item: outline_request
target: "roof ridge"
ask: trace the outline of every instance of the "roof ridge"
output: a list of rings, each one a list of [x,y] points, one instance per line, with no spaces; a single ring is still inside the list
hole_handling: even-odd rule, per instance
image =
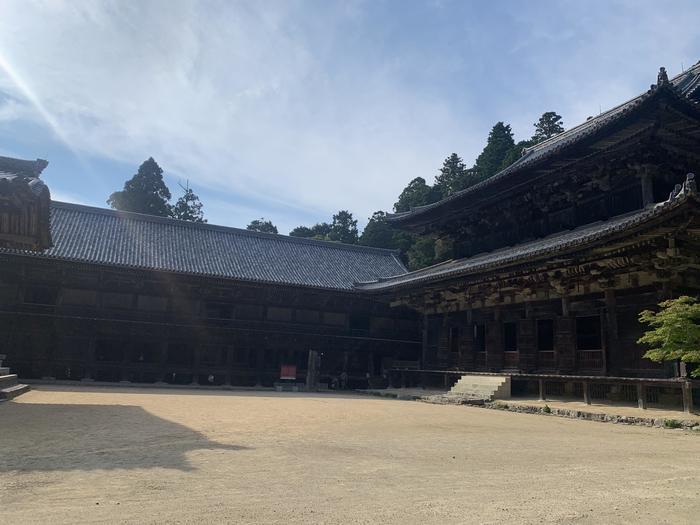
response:
[[[517,261],[524,256],[517,254],[518,249],[535,246],[545,241],[559,241],[577,233],[585,233],[578,239],[573,239],[563,244],[560,248],[565,249],[577,249],[608,235],[619,233],[620,226],[633,227],[657,218],[668,212],[677,208],[690,200],[700,203],[694,176],[688,173],[686,181],[683,185],[677,185],[668,200],[647,207],[576,227],[570,230],[563,230],[542,238],[526,241],[512,246],[478,254],[453,261],[455,269],[446,272],[425,276],[423,271],[431,267],[369,282],[357,283],[356,288],[365,291],[378,290],[401,285],[445,278],[449,278],[462,272],[483,271],[489,263],[482,263],[474,268],[468,269],[458,266],[483,259],[487,259],[492,256],[513,251],[513,255],[502,260],[491,263],[491,266],[506,266]],[[525,255],[533,257],[542,257],[551,251],[551,247],[543,246]],[[372,288],[373,285],[383,286],[383,288]],[[604,229],[597,231],[599,226],[606,226]]]
[[[135,212],[116,210],[94,206],[52,200],[51,206],[65,209],[69,209],[106,216],[120,216],[148,222],[170,224],[187,228],[201,229],[248,236],[277,241],[322,246],[334,249],[366,252],[371,253],[379,253],[396,256],[400,250],[396,250],[360,245],[354,245],[331,241],[313,239],[280,234],[257,232],[241,228],[205,223],[199,223],[167,217],[162,217]]]
[[[484,187],[492,185],[503,178],[503,176],[518,170],[531,154],[539,152],[558,142],[565,141],[567,137],[573,137],[578,133],[584,132],[588,129],[603,126],[607,123],[606,119],[626,106],[635,107],[646,101],[652,96],[665,91],[670,91],[687,101],[687,97],[678,90],[676,85],[680,79],[694,73],[700,74],[700,61],[687,70],[680,73],[671,79],[657,85],[653,84],[646,91],[610,108],[603,112],[580,123],[569,129],[524,150],[524,154],[512,164],[474,185],[454,193],[436,202],[410,208],[408,211],[391,214],[387,214],[388,217],[397,219],[401,217],[412,215],[414,211],[418,212],[439,207],[444,203],[453,201],[461,197],[475,192]]]

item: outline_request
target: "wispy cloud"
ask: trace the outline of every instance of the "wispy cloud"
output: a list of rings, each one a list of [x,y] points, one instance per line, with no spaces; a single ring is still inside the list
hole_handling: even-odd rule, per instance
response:
[[[499,5],[487,10],[460,2],[348,2],[294,1],[238,2],[159,0],[143,2],[104,1],[100,2],[5,0],[0,9],[0,125],[32,118],[42,121],[73,150],[92,159],[104,158],[135,165],[152,154],[169,173],[217,195],[210,208],[224,219],[227,199],[240,200],[239,214],[268,215],[289,210],[289,217],[303,212],[324,219],[339,208],[350,208],[362,219],[377,209],[389,209],[402,187],[416,175],[431,179],[445,155],[458,150],[470,163],[481,148],[490,126],[497,120],[509,120],[520,135],[527,135],[536,116],[548,109],[557,109],[571,126],[591,114],[639,91],[640,78],[652,77],[655,66],[691,59],[692,52],[700,53],[692,16],[668,13],[651,3],[558,3],[523,9],[520,4]],[[65,177],[60,190],[79,195],[79,182]],[[281,214],[277,222],[284,227],[294,226]],[[117,190],[123,180],[109,183]]]

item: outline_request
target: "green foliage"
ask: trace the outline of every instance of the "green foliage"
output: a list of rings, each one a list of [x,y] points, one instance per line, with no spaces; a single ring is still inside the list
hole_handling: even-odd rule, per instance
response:
[[[526,141],[520,141],[513,146],[506,156],[501,166],[501,169],[505,169],[516,161],[521,158],[524,149],[532,146],[534,143],[531,139]]]
[[[466,188],[469,184],[470,172],[466,167],[462,160],[456,153],[452,153],[449,157],[446,158],[440,171],[440,174],[436,176],[434,187],[437,192],[439,192],[441,199],[451,194]]]
[[[478,180],[483,180],[492,176],[501,170],[506,158],[515,145],[512,131],[510,125],[507,125],[502,122],[498,122],[493,127],[489,134],[485,148],[478,157],[474,166]]]
[[[546,403],[542,410],[543,412],[544,413],[549,414],[551,413],[551,409]]]
[[[410,182],[404,189],[399,196],[398,200],[394,205],[394,210],[396,213],[409,211],[412,208],[432,203],[440,199],[440,192],[427,184],[425,180],[421,177],[417,177]]]
[[[411,270],[415,270],[429,266],[435,263],[435,239],[429,236],[417,236],[415,241],[408,250],[406,255],[408,263],[408,268]]]
[[[207,222],[202,212],[203,205],[198,197],[189,186],[188,182],[185,187],[180,186],[184,193],[171,208],[171,216],[176,219],[188,221],[192,222],[205,223]]]
[[[331,225],[331,229],[328,235],[329,240],[346,244],[357,244],[359,239],[357,224],[357,220],[354,219],[352,213],[346,210],[342,210],[333,216],[333,221]]]
[[[682,428],[683,426],[681,422],[677,420],[673,419],[665,419],[663,424],[665,428],[673,429]]]
[[[322,222],[324,223],[318,223],[311,227],[301,226],[297,227],[290,231],[290,236],[309,238],[320,240],[327,240],[332,227],[329,223]]]
[[[535,132],[532,138],[532,142],[536,144],[552,137],[564,131],[562,117],[555,112],[551,111],[547,111],[541,116],[537,123],[534,124]]]
[[[266,233],[278,234],[278,230],[276,226],[269,220],[267,220],[263,217],[252,221],[247,225],[246,229],[252,231]]]
[[[400,242],[396,237],[397,232],[386,220],[386,213],[382,211],[378,211],[373,213],[359,239],[359,244],[373,247],[391,249],[398,249]]]
[[[656,362],[681,360],[686,363],[695,364],[700,364],[700,305],[695,297],[682,296],[676,299],[664,301],[659,304],[661,309],[657,312],[646,310],[640,313],[639,318],[640,322],[647,324],[651,327],[638,341],[638,343],[647,345],[651,348],[645,353],[644,357]],[[696,367],[691,374],[695,377],[700,377],[700,367]]]
[[[163,171],[154,159],[151,157],[142,163],[135,175],[125,183],[123,190],[112,193],[106,202],[114,209],[164,217],[170,216],[171,208],[168,202],[171,198],[171,194],[163,179]]]
[[[359,235],[357,225],[357,220],[354,219],[352,213],[346,210],[342,210],[333,216],[333,221],[331,224],[323,222],[310,227],[300,226],[294,229],[290,232],[290,236],[312,238],[318,240],[326,240],[350,244],[357,244],[359,240]]]

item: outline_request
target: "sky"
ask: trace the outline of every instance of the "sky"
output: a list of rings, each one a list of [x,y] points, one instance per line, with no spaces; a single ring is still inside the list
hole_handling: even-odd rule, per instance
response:
[[[174,198],[186,182],[200,195],[208,222],[243,228],[256,217],[270,218],[283,234],[296,226],[328,221],[337,210],[349,209],[362,225],[375,210],[390,211],[401,190],[416,176],[432,181],[447,155],[456,151],[471,167],[494,123],[502,120],[512,126],[516,140],[529,138],[538,117],[545,111],[558,111],[567,128],[650,88],[661,65],[673,76],[700,60],[700,2],[680,0],[581,1],[319,0],[186,1],[182,0],[0,0],[0,155],[50,161],[43,176],[56,200],[106,207],[106,201],[150,155],[161,165]]]

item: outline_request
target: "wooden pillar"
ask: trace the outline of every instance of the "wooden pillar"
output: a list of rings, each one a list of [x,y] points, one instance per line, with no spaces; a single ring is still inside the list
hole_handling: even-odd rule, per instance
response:
[[[234,359],[234,348],[229,345],[226,348],[224,361],[225,371],[225,375],[224,384],[228,385],[232,385],[232,367]]]
[[[646,389],[646,385],[639,383],[637,386],[637,396],[638,408],[643,409],[647,409]]]
[[[256,386],[262,386],[264,370],[265,362],[265,346],[261,346],[256,348],[255,353],[256,351]]]
[[[603,346],[602,361],[603,359],[603,375],[608,375],[611,362],[614,363],[619,361],[619,341],[615,291],[612,287],[605,290],[606,320],[606,332],[605,343]]]
[[[159,374],[159,380],[156,382],[164,382],[165,380],[167,361],[167,354],[168,342],[160,342],[160,348],[158,364]]]
[[[571,317],[569,309],[569,301],[568,297],[563,297],[561,302],[562,304],[562,315],[557,317],[555,322],[554,346],[558,362],[557,367],[560,373],[570,373],[574,371],[576,367],[576,351],[575,328],[575,320]]]
[[[474,327],[471,318],[471,311],[467,318],[466,324],[460,327],[459,342],[459,368],[465,370],[473,369],[475,357],[474,338]]]
[[[586,381],[585,380],[582,384],[583,395],[584,401],[587,405],[591,404],[590,383]]]
[[[499,372],[503,366],[503,325],[501,319],[501,312],[497,307],[494,311],[494,320],[486,324],[486,346],[487,370]]]
[[[200,365],[201,358],[202,344],[200,343],[193,344],[192,377],[191,384],[194,385],[198,384],[199,379]]]
[[[693,410],[692,383],[688,380],[685,380],[682,385],[683,409],[685,413],[691,413]]]
[[[646,168],[640,176],[642,196],[643,206],[646,207],[654,203],[653,190],[653,181],[651,173]]]
[[[85,376],[82,381],[90,382],[94,381],[95,371],[95,367],[94,365],[95,361],[96,337],[91,337],[88,344],[87,353],[85,357]]]
[[[536,322],[532,315],[532,309],[530,303],[526,303],[526,318],[518,321],[518,340],[519,366],[520,370],[529,373],[536,369],[537,361],[536,354],[537,350],[536,333]]]
[[[449,358],[450,330],[449,319],[447,314],[443,314],[438,343],[437,362],[439,369],[447,369]]]
[[[425,313],[423,316],[422,333],[422,349],[421,364],[421,368],[426,369],[427,367],[429,356],[429,350],[428,346],[429,340],[429,335],[428,331],[429,327],[428,317]]]

